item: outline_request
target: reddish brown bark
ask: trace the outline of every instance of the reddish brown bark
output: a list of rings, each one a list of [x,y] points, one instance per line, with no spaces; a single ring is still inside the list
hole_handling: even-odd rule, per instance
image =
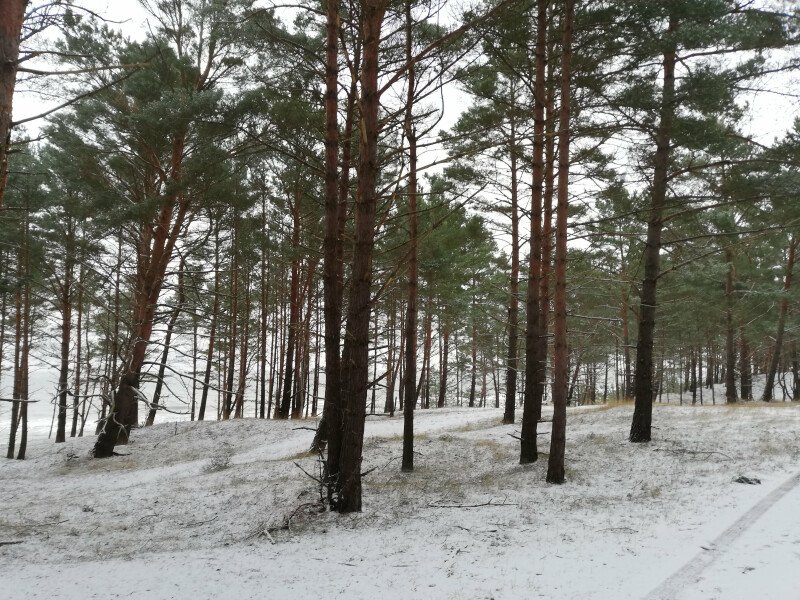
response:
[[[12,103],[18,67],[20,39],[25,12],[29,0],[3,0],[0,4],[0,212],[3,208],[3,199],[7,181],[8,169],[8,157],[11,138],[12,120]]]
[[[568,204],[570,121],[571,50],[574,13],[574,0],[565,0],[565,11],[563,27],[561,66],[561,104],[559,114],[558,157],[559,161],[556,224],[554,319],[554,362],[553,417],[549,460],[546,480],[550,483],[563,483],[565,478],[564,467],[566,423],[566,407],[568,387],[568,359],[566,305],[566,277]]]
[[[378,117],[380,101],[378,90],[378,70],[381,29],[387,4],[387,0],[363,0],[361,10],[363,45],[363,65],[361,75],[361,132],[359,150],[358,184],[355,206],[354,250],[345,339],[342,360],[342,385],[343,419],[338,498],[336,502],[336,509],[341,512],[361,511],[361,469],[365,410],[368,378],[368,349],[371,301],[370,292],[372,281],[372,260],[375,234],[376,188],[378,169],[378,139],[380,128]]]
[[[544,176],[545,115],[546,95],[545,70],[547,58],[547,1],[539,0],[537,7],[537,24],[534,105],[533,173],[532,192],[530,248],[526,311],[527,317],[526,344],[525,393],[521,431],[520,464],[532,463],[538,459],[537,440],[537,426],[541,413],[541,398],[537,398],[535,393],[538,385],[542,384],[542,354],[540,350],[541,309],[539,296],[542,266],[542,205]]]

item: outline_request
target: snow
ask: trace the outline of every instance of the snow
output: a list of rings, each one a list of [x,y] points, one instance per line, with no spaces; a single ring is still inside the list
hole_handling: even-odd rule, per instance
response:
[[[363,470],[375,468],[365,479],[364,512],[350,516],[319,512],[317,485],[296,466],[315,474],[317,458],[307,453],[313,422],[240,421],[165,423],[135,431],[124,456],[102,461],[89,458],[92,436],[57,445],[41,438],[31,441],[28,461],[0,461],[0,542],[22,541],[0,547],[0,596],[3,600],[117,598],[382,598],[645,598],[673,580],[674,598],[789,598],[800,591],[800,477],[800,406],[790,403],[729,406],[654,405],[654,441],[637,446],[627,442],[631,405],[572,408],[568,414],[567,483],[560,486],[545,484],[547,435],[539,438],[544,455],[536,465],[518,466],[518,426],[501,425],[501,410],[457,408],[416,411],[416,471],[400,473],[402,418],[368,417]],[[695,577],[682,577],[688,562],[709,551],[714,555]],[[761,479],[761,486],[734,483],[739,474]]]

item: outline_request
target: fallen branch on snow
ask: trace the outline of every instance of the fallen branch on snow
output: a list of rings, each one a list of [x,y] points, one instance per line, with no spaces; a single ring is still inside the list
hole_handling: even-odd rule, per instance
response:
[[[473,508],[495,506],[519,506],[519,503],[495,502],[492,498],[488,502],[477,504],[448,504],[428,503],[428,507],[435,508]]]

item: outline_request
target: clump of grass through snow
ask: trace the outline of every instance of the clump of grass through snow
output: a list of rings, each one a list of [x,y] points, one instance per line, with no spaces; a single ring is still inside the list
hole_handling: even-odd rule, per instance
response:
[[[204,471],[206,473],[213,473],[228,469],[233,455],[233,449],[232,445],[223,441],[219,448],[210,459],[209,464],[205,466]]]

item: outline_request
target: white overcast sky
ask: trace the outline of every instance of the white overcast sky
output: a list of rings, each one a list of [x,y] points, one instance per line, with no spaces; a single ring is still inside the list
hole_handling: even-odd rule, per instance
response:
[[[758,84],[764,91],[747,93],[741,97],[752,107],[743,126],[744,133],[752,136],[761,144],[769,144],[784,134],[791,126],[795,118],[800,117],[800,101],[797,96],[800,92],[800,73],[774,75]],[[147,12],[134,0],[84,0],[80,4],[113,21],[130,37],[142,37],[148,29],[147,22]],[[63,102],[63,98],[48,99],[37,93],[30,92],[21,87],[18,91],[14,101],[14,117],[17,121],[40,113],[48,108]],[[454,124],[466,101],[457,89],[446,90],[446,103],[448,110],[441,124],[441,128],[448,128]],[[25,125],[29,130],[35,132],[43,125],[39,121]]]

